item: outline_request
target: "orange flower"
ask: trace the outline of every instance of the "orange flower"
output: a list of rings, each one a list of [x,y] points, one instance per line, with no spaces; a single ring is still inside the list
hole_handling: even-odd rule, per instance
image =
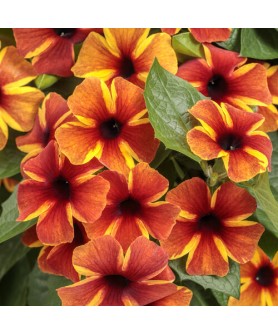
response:
[[[75,90],[72,96],[69,97],[68,102],[70,109],[79,121],[62,124],[57,130],[55,137],[59,144],[61,151],[68,157],[72,164],[82,164],[90,161],[93,157],[97,157],[103,165],[111,169],[127,174],[134,165],[134,159],[141,161],[150,162],[154,157],[160,142],[154,138],[154,131],[146,115],[147,111],[145,105],[142,89],[121,78],[117,78],[113,80],[110,91],[104,82],[96,78],[88,78],[83,81]]]
[[[170,35],[171,36],[176,34],[182,29],[180,28],[161,28],[161,31]]]
[[[6,178],[0,179],[0,187],[3,181],[3,184],[7,191],[12,192],[13,192],[15,187],[19,182],[19,181],[15,179],[10,177],[11,178]]]
[[[263,250],[258,247],[251,261],[240,266],[240,273],[241,279],[240,300],[230,297],[228,305],[231,306],[278,306],[278,251],[271,262],[267,256],[263,251]]]
[[[59,154],[58,147],[55,141],[50,141],[46,148],[36,157],[28,160],[24,165],[23,172],[31,178],[20,183],[18,190],[18,202],[19,214],[18,221],[25,221],[39,216],[37,227],[37,234],[39,239],[43,244],[50,245],[72,242],[74,236],[73,217],[82,222],[92,222],[99,218],[106,204],[106,197],[109,187],[109,183],[99,176],[92,175],[92,173],[98,170],[102,167],[98,162],[93,160],[89,163],[79,166],[73,166],[64,156]],[[94,208],[90,211],[88,208]]]
[[[32,128],[37,110],[40,103],[44,96],[40,90],[25,85],[36,78],[36,74],[31,64],[22,58],[14,46],[4,47],[0,52],[0,133],[0,151],[4,148],[7,142],[8,136],[8,126],[18,131],[28,131]]]
[[[229,271],[228,257],[239,263],[245,263],[251,259],[257,246],[258,241],[264,230],[263,226],[255,222],[243,220],[252,214],[256,208],[256,201],[247,191],[230,182],[223,184],[211,195],[208,187],[203,179],[197,178],[193,178],[183,182],[175,188],[168,192],[166,200],[171,203],[179,206],[181,210],[176,224],[173,228],[171,233],[168,239],[160,242],[162,247],[165,249],[171,259],[176,259],[188,254],[186,265],[186,271],[191,275],[212,275],[225,276]]]
[[[46,28],[33,28],[29,29],[25,28],[17,28],[13,30],[17,48],[22,55],[26,58],[32,58],[32,64],[37,72],[41,74],[46,73],[60,76],[67,77],[72,75],[71,68],[74,63],[74,45],[83,41],[91,31],[102,32],[102,29],[89,29],[67,28],[58,28],[54,29]]]
[[[76,248],[73,253],[73,263],[75,268],[80,275],[87,276],[84,280],[69,286],[57,289],[58,294],[62,301],[62,305],[71,305],[80,306],[84,305],[117,306],[147,305],[171,295],[172,295],[172,305],[176,305],[180,297],[173,294],[181,289],[172,283],[174,279],[174,275],[168,265],[168,257],[161,247],[143,237],[138,237],[129,247],[125,255],[119,243],[112,236],[104,236],[93,240],[82,246]]]
[[[201,126],[196,126],[187,133],[187,141],[190,147],[191,151],[202,159],[207,160],[218,158],[222,158],[229,178],[235,182],[240,182],[248,180],[260,173],[262,173],[271,168],[271,162],[272,144],[269,138],[264,132],[255,130],[264,122],[263,116],[257,113],[249,113],[222,103],[221,107],[215,102],[208,100],[201,100],[188,111],[201,122]]]
[[[165,33],[160,33],[154,34],[148,37],[150,29],[143,29],[135,28],[129,29],[125,28],[109,29],[103,29],[104,33],[104,37],[94,32],[90,33],[84,42],[81,49],[76,63],[72,69],[75,76],[84,78],[91,77],[97,77],[106,81],[111,82],[113,78],[120,76],[143,88],[149,71],[155,58],[159,61],[160,65],[175,75],[177,68],[177,57],[171,45],[171,37]]]
[[[232,29],[228,28],[189,28],[189,30],[194,37],[198,42],[203,43],[207,42],[208,43],[224,41],[228,39],[229,39]]]
[[[223,102],[228,103],[236,107],[249,111],[253,110],[247,105],[265,106],[271,103],[272,99],[268,88],[267,79],[267,72],[263,65],[256,63],[245,64],[248,59],[241,57],[235,52],[224,50],[209,44],[204,44],[205,59],[194,59],[186,62],[180,66],[176,75],[189,82],[199,91],[204,95],[209,97],[218,103]]]
[[[134,240],[139,236],[143,235],[149,239],[149,234],[158,239],[166,239],[169,235],[175,223],[175,219],[179,212],[179,208],[169,203],[163,201],[155,202],[161,198],[166,192],[168,188],[168,180],[161,175],[155,170],[151,168],[145,163],[138,163],[130,172],[128,178],[116,172],[110,171],[103,171],[100,175],[110,183],[110,189],[107,195],[107,205],[99,219],[92,224],[84,224],[89,238],[94,238],[106,234],[110,234],[118,240],[125,251]]]

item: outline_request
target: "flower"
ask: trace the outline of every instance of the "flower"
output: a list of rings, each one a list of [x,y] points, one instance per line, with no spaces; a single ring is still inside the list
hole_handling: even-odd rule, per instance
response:
[[[107,195],[107,204],[100,218],[92,224],[84,224],[89,238],[95,238],[106,234],[110,234],[118,240],[125,252],[131,243],[139,236],[143,235],[149,239],[149,234],[158,239],[166,239],[169,235],[175,223],[175,219],[179,212],[179,208],[171,204],[164,201],[154,202],[161,198],[166,192],[169,184],[168,180],[161,175],[155,170],[151,168],[145,163],[139,163],[132,169],[127,177],[116,172],[110,171],[103,171],[100,175],[110,183],[110,189]]]
[[[43,101],[42,106],[39,110],[36,116],[34,126],[30,132],[22,136],[17,137],[16,140],[17,147],[22,151],[28,153],[35,152],[35,156],[44,149],[51,140],[55,140],[54,134],[57,128],[62,124],[68,121],[72,121],[75,119],[71,112],[70,112],[66,101],[63,97],[56,93],[52,92],[47,95]]]
[[[143,96],[143,90],[124,79],[118,78],[113,80],[110,91],[104,82],[96,78],[87,78],[75,89],[73,95],[69,97],[68,102],[70,109],[79,121],[62,124],[57,130],[55,136],[61,150],[68,158],[72,164],[82,164],[90,161],[93,157],[97,157],[103,165],[111,169],[126,173],[134,166],[134,158],[138,161],[150,162],[154,157],[160,142],[154,138],[154,131],[146,115],[147,112]]]
[[[252,214],[256,208],[256,201],[246,190],[237,186],[231,182],[224,183],[214,192],[212,197],[206,182],[199,178],[195,177],[183,182],[167,193],[166,200],[171,203],[179,206],[181,210],[176,224],[167,240],[160,240],[161,246],[165,249],[168,254],[170,259],[176,259],[188,254],[186,265],[186,271],[191,275],[212,275],[225,276],[229,271],[228,257],[237,262],[244,263],[251,259],[255,251],[258,241],[264,230],[263,226],[255,222],[243,220]]]
[[[4,47],[0,52],[0,122],[0,151],[4,148],[7,142],[8,136],[8,126],[18,131],[28,131],[32,128],[38,107],[44,95],[41,91],[33,87],[27,86],[23,86],[36,78],[36,74],[31,64],[27,62],[24,58],[20,56],[16,48],[12,46]]]
[[[203,43],[207,42],[208,43],[224,41],[228,39],[229,39],[232,29],[228,28],[189,28],[189,30],[193,36],[198,42]]]
[[[179,67],[176,75],[189,82],[199,91],[204,95],[209,97],[218,103],[223,102],[228,103],[236,107],[249,111],[253,110],[247,105],[260,105],[265,106],[271,103],[272,99],[267,84],[267,72],[263,65],[256,63],[245,64],[248,58],[239,57],[238,53],[221,49],[209,44],[204,44],[205,59],[194,59],[186,62]]]
[[[37,73],[42,74],[46,73],[64,77],[72,76],[71,68],[74,63],[74,45],[83,41],[91,31],[102,32],[102,29],[89,29],[67,28],[56,28],[52,29],[48,28],[33,28],[29,29],[25,28],[15,28],[13,31],[17,48],[22,55],[26,58],[32,58],[32,64],[37,72]]]
[[[64,243],[72,242],[74,236],[73,217],[82,222],[92,222],[100,217],[102,211],[106,204],[106,197],[109,187],[109,183],[101,177],[91,174],[102,167],[98,161],[93,160],[89,163],[81,166],[73,166],[64,156],[59,154],[57,143],[52,140],[42,152],[34,158],[30,159],[23,165],[23,172],[31,178],[20,183],[18,190],[18,200],[19,216],[16,221],[25,221],[39,216],[36,229],[39,240],[44,244],[49,245],[56,245]]]
[[[146,305],[173,294],[180,289],[172,283],[175,277],[168,266],[168,257],[161,247],[150,241],[144,237],[138,237],[130,246],[125,255],[119,243],[112,236],[104,236],[92,240],[86,244],[75,249],[73,253],[73,263],[75,268],[80,275],[86,276],[85,279],[75,284],[57,289],[58,295],[62,301],[62,305],[72,305],[79,306],[84,305],[119,306]]]
[[[268,86],[272,96],[272,103],[277,105],[278,103],[278,65],[274,66],[272,66],[268,67],[267,72],[267,76]]]
[[[242,284],[240,290],[240,299],[238,300],[232,297],[229,298],[228,306],[278,306],[278,251],[271,262],[268,257],[261,248],[258,247],[251,261],[240,266],[240,279]]]
[[[272,144],[269,138],[264,132],[255,130],[264,122],[263,116],[257,113],[249,113],[222,103],[221,107],[213,101],[207,100],[198,101],[188,112],[200,121],[201,126],[196,126],[188,132],[186,138],[192,152],[202,159],[207,160],[218,158],[222,158],[229,178],[235,182],[240,182],[248,180],[260,173],[264,172],[271,169],[271,162]]]
[[[171,37],[165,33],[157,33],[147,37],[151,29],[130,28],[132,29],[123,28],[103,29],[104,37],[94,32],[90,33],[84,42],[81,49],[76,63],[72,69],[75,76],[84,78],[91,77],[97,77],[106,81],[111,82],[113,78],[120,76],[143,88],[149,71],[155,58],[159,61],[160,65],[175,75],[177,68],[177,57],[171,45]]]
[[[171,36],[176,34],[182,29],[180,28],[161,28],[161,31],[170,35]]]
[[[2,182],[7,191],[12,193],[14,191],[15,187],[19,182],[17,179],[10,177],[11,178],[6,178],[0,179],[0,186],[1,186]]]

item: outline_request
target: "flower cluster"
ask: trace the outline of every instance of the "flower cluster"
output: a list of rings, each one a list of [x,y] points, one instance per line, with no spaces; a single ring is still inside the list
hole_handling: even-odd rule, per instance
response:
[[[272,263],[257,245],[267,226],[256,217],[257,201],[248,191],[248,183],[271,171],[272,141],[267,133],[278,130],[278,113],[275,106],[278,102],[278,66],[241,56],[236,52],[225,49],[216,44],[230,38],[233,29],[141,29],[137,28],[71,29],[18,29],[12,29],[16,46],[6,46],[0,52],[0,150],[6,151],[10,139],[24,155],[20,167],[20,182],[17,189],[18,227],[31,220],[36,223],[25,228],[21,241],[30,248],[39,248],[37,263],[42,272],[67,278],[72,282],[56,289],[62,305],[185,305],[189,305],[195,292],[187,283],[190,277],[213,275],[220,279],[230,274],[231,263],[241,267],[241,299],[229,298],[229,305],[277,305],[277,253]],[[183,136],[184,144],[200,164],[193,174],[181,171],[185,165],[177,163],[177,152],[163,149],[168,145],[157,135],[157,125],[146,105],[144,94],[155,87],[148,87],[148,78],[152,76],[152,65],[156,59],[164,72],[179,82],[186,80],[201,100],[184,109],[188,121]],[[201,51],[200,57],[193,57],[191,53],[183,57],[175,50],[173,40],[183,34],[190,37]],[[42,80],[55,77],[58,82],[41,89],[39,85],[25,86],[38,76]],[[6,188],[11,191],[19,181],[3,177]],[[64,94],[56,88],[61,81],[72,88],[70,93]],[[8,139],[8,126],[17,134]],[[170,96],[165,82],[163,94]],[[179,266],[181,260],[185,260],[185,265]],[[175,132],[169,135],[175,140]],[[162,98],[160,106],[165,106]]]

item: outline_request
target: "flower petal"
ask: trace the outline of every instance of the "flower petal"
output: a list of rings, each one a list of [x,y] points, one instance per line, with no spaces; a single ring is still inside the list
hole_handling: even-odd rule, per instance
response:
[[[168,263],[168,257],[166,253],[163,249],[153,242],[142,236],[139,237],[131,244],[126,253],[123,266],[123,270],[127,278],[133,281],[142,281],[150,279],[162,272]]]
[[[72,242],[74,235],[71,207],[69,203],[60,202],[56,202],[54,205],[42,214],[40,216],[37,225],[37,234],[39,239],[43,244],[48,245],[57,245],[63,243]]]
[[[272,103],[277,104],[278,104],[278,90],[277,86],[278,78],[278,65],[274,66],[272,66],[268,68],[267,72],[267,76],[268,86],[269,90],[272,95]]]
[[[273,105],[269,105],[265,107],[263,106],[259,106],[257,112],[262,115],[263,115],[265,119],[263,124],[260,126],[258,130],[266,132],[270,132],[277,131],[278,129],[278,113],[277,108]]]
[[[105,171],[100,174],[101,178],[102,177],[110,183],[110,187],[109,191],[107,195],[107,204],[109,205],[113,205],[111,204],[117,205],[122,201],[126,199],[129,195],[129,193],[127,181],[125,177],[117,172],[111,171]]]
[[[7,125],[3,120],[1,116],[1,106],[0,108],[0,150],[1,150],[6,146],[8,138],[8,129]]]
[[[185,287],[183,287],[177,286],[177,291],[174,293],[168,296],[158,300],[152,303],[148,304],[150,306],[189,306],[191,300],[193,295],[191,291]]]
[[[253,256],[260,238],[265,229],[262,225],[254,222],[248,221],[241,222],[239,221],[226,221],[222,223],[224,228],[221,234],[221,239],[225,245],[228,255],[235,261],[240,263],[244,263],[251,260]]]
[[[230,297],[229,300],[228,305],[231,306],[264,306],[262,303],[262,293],[261,289],[258,284],[254,283],[245,283],[241,288],[240,295],[240,299],[238,300],[233,297]]]
[[[108,235],[93,239],[84,245],[78,247],[74,250],[73,257],[73,263],[76,270],[79,274],[87,276],[98,275],[109,275],[121,273],[122,266],[123,262],[123,251],[119,243],[112,237]]]
[[[205,42],[209,43],[223,41],[227,40],[230,36],[231,32],[231,29],[227,28],[190,28],[189,30],[197,41],[201,43],[205,43]]]
[[[212,204],[211,205],[213,209],[217,216],[223,220],[243,220],[249,217],[256,209],[256,200],[244,189],[237,186],[231,182],[226,182],[219,187],[214,193],[211,200]]]

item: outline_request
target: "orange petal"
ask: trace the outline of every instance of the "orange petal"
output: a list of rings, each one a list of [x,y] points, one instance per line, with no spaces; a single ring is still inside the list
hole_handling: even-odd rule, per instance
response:
[[[33,226],[26,230],[23,234],[21,238],[21,241],[25,246],[30,247],[39,247],[43,246],[41,242],[39,240],[36,231],[36,225],[33,225]]]
[[[240,299],[238,300],[232,297],[229,298],[228,306],[265,306],[262,302],[262,291],[258,284],[254,283],[250,283],[248,284],[244,284],[241,288],[240,295]]]
[[[166,33],[172,36],[173,35],[177,34],[181,29],[182,28],[161,28],[161,31]]]
[[[190,28],[189,30],[197,41],[201,43],[205,43],[206,42],[208,43],[225,41],[229,38],[231,33],[231,29],[229,28]]]
[[[241,220],[245,219],[251,215],[256,209],[256,200],[244,189],[237,186],[231,182],[226,182],[219,187],[214,193],[212,197],[212,206],[217,216],[223,220]]]
[[[190,302],[192,298],[193,294],[190,290],[184,287],[179,287],[178,285],[176,292],[170,295],[148,305],[153,306],[189,306]]]
[[[262,115],[263,115],[265,119],[263,124],[260,126],[258,130],[266,132],[270,132],[277,131],[278,129],[278,113],[277,108],[273,105],[269,105],[265,107],[263,106],[259,106],[257,112]]]
[[[105,171],[100,174],[101,178],[102,177],[110,183],[110,187],[109,191],[107,195],[107,204],[112,204],[117,205],[122,201],[126,199],[129,195],[129,193],[127,181],[125,177],[117,172],[111,171]]]
[[[0,115],[0,150],[1,150],[6,146],[8,138],[8,129],[7,125],[3,120],[1,116],[1,113]]]
[[[269,90],[272,95],[272,103],[277,104],[278,104],[278,65],[274,66],[271,66],[267,71],[267,78],[268,86]]]

